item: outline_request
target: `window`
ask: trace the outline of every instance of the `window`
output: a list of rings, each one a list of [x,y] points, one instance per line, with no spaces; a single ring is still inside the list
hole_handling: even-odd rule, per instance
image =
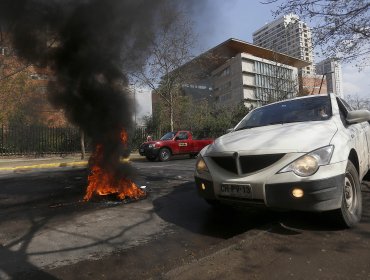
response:
[[[230,81],[226,83],[222,85],[221,85],[219,89],[222,91],[226,91],[230,89],[231,87],[231,81]]]
[[[187,140],[188,139],[188,135],[187,132],[180,132],[177,136],[176,138],[179,140]]]
[[[231,99],[231,94],[229,93],[227,94],[221,95],[219,100],[221,101],[219,102],[224,102]]]
[[[344,126],[347,126],[346,118],[348,111],[351,111],[352,109],[343,99],[339,98],[337,98],[337,101],[339,109],[340,117],[342,122]]]
[[[224,69],[216,74],[215,76],[222,77],[230,75],[231,71],[230,72],[230,67],[228,67]]]
[[[344,106],[347,111],[352,111],[353,109],[346,101],[340,98],[338,98],[336,99],[340,101],[338,102],[341,102]]]
[[[332,112],[330,98],[327,96],[321,96],[319,97],[315,97],[300,99],[277,103],[256,109],[248,114],[240,123],[235,130],[240,130],[255,127],[266,126],[276,124],[309,121],[324,121],[328,119],[332,116]],[[276,94],[272,92],[269,94]],[[325,111],[325,114],[321,113]]]

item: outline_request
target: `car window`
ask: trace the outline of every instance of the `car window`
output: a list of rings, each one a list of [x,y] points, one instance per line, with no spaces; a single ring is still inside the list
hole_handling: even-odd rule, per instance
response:
[[[160,140],[172,140],[174,138],[175,134],[175,132],[170,132],[166,133],[163,137],[162,135],[162,139],[161,137]]]
[[[177,136],[178,139],[180,140],[184,140],[188,139],[188,134],[185,132],[180,132]]]
[[[337,103],[341,102],[347,111],[347,112],[352,111],[353,111],[353,109],[345,100],[341,98],[336,98],[340,101]]]
[[[298,122],[317,121],[321,121],[329,119],[332,115],[331,101],[329,96],[316,96],[314,97],[297,99],[276,103],[258,108],[252,111],[239,123],[235,129],[236,130],[246,129],[256,127],[278,124]]]
[[[346,119],[348,112],[353,110],[351,106],[346,102],[342,99],[341,98],[337,98],[337,101],[339,109],[340,117],[342,122],[344,126],[346,126],[348,125]]]

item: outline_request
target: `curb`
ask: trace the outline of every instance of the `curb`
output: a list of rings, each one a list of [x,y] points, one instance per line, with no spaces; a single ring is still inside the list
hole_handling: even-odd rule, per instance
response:
[[[87,161],[81,161],[79,162],[72,162],[52,163],[45,164],[29,165],[24,166],[8,167],[4,167],[0,168],[0,171],[14,171],[32,169],[52,168],[65,167],[86,167],[87,165]]]
[[[21,166],[7,167],[0,167],[0,172],[3,171],[14,171],[14,172],[18,171],[36,169],[58,168],[67,167],[87,167],[88,165],[88,161],[84,160],[84,161],[67,162],[51,163],[40,164],[28,165]],[[131,161],[141,160],[141,158],[133,156],[135,157],[131,158],[130,157],[121,159],[121,162],[123,162],[127,163]]]

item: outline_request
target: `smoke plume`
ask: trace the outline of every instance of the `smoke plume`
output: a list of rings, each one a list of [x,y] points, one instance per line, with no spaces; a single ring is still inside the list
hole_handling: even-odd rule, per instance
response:
[[[12,37],[12,41],[18,55],[28,62],[42,66],[49,65],[56,75],[56,81],[52,83],[51,96],[52,103],[58,108],[63,108],[70,122],[78,126],[92,140],[93,145],[102,144],[104,148],[104,162],[105,168],[118,168],[119,157],[130,152],[121,144],[120,133],[124,127],[129,132],[132,127],[132,106],[128,92],[128,79],[123,73],[141,66],[147,55],[147,50],[155,36],[155,22],[158,18],[160,10],[167,2],[160,0],[153,1],[134,0],[2,0],[0,4],[0,23]]]

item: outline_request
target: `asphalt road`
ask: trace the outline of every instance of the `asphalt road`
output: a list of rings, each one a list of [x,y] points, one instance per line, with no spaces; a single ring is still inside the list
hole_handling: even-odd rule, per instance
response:
[[[135,202],[125,203],[106,200],[87,202],[82,201],[86,186],[87,171],[83,169],[68,169],[39,172],[31,171],[0,176],[0,279],[246,279],[370,279],[370,187],[363,185],[364,212],[362,221],[356,229],[344,230],[335,226],[327,215],[295,212],[274,212],[263,209],[254,209],[215,211],[196,195],[193,182],[194,159],[176,159],[166,163],[138,162],[131,163],[137,168],[136,184],[147,187],[148,198]]]

